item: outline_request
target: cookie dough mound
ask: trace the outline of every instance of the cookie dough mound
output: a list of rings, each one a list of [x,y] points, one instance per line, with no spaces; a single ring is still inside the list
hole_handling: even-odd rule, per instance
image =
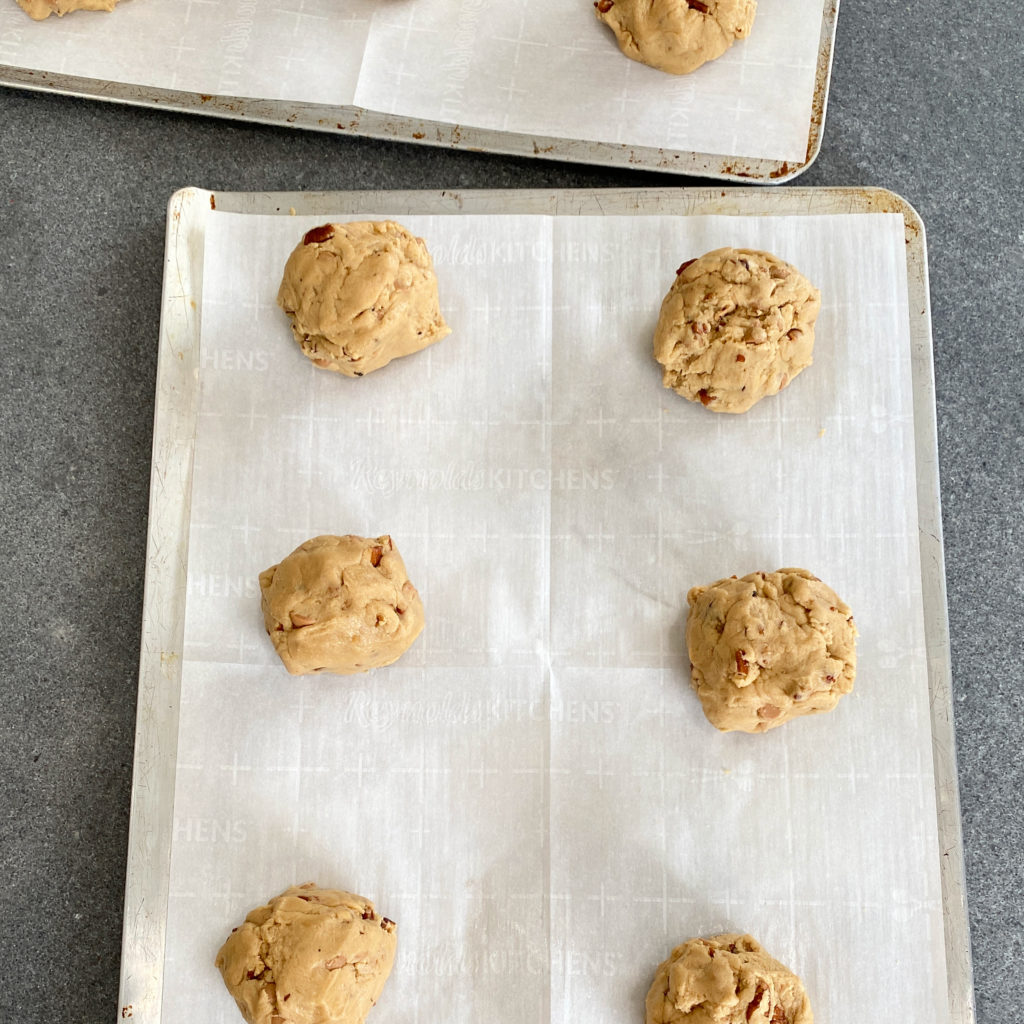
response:
[[[663,385],[717,412],[742,413],[766,396],[778,393],[812,362],[815,323],[821,304],[819,291],[791,265],[768,253],[744,249],[722,248],[683,264],[663,302],[654,338],[654,356],[663,367]]]
[[[282,662],[292,675],[320,672],[354,674],[393,663],[412,645],[424,626],[423,608],[418,592],[408,578],[405,566],[389,535],[372,538],[325,535],[306,541],[279,563],[259,574],[265,627]]]
[[[218,953],[215,962],[242,1015],[249,1024],[361,1024],[378,999],[391,970],[395,955],[396,925],[378,914],[370,901],[347,892],[319,888],[311,883],[292,887],[248,914],[244,924],[234,929]]]
[[[763,732],[800,716],[831,710],[853,688],[856,666],[856,629],[851,611],[832,589],[806,570],[791,568],[722,579],[706,587],[695,587],[688,592],[689,613],[685,636],[692,667],[692,682],[709,721],[721,731]]]
[[[420,351],[451,333],[440,312],[437,281],[426,244],[394,222],[355,222],[320,226],[307,232],[287,261],[277,300],[291,320],[292,333],[305,355],[318,366],[357,378],[385,366],[391,360]]]
[[[749,935],[722,934],[706,939],[692,939],[675,948],[668,959],[659,966],[646,1000],[646,1024],[803,1024],[813,1024],[813,1016],[808,998],[800,979],[782,964],[765,953],[760,945]]]
[[[33,20],[44,20],[52,14],[56,14],[61,17],[68,13],[78,10],[113,11],[119,0],[16,0],[22,8]]]
[[[611,27],[624,54],[632,59],[670,73],[680,75],[692,72],[708,61],[718,58],[737,40],[749,37],[756,11],[756,0],[620,0],[598,0],[595,4],[598,19]]]

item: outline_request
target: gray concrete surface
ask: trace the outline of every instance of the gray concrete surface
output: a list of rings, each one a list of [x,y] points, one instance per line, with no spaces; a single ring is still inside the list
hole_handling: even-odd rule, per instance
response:
[[[0,340],[0,530],[4,624],[0,633],[3,740],[0,744],[0,964],[0,1020],[14,1023],[112,1021],[115,1016],[143,574],[165,203],[173,190],[189,183],[223,190],[688,185],[687,179],[432,150],[103,105],[48,95],[0,90]],[[881,185],[906,195],[926,220],[929,239],[943,499],[964,832],[978,1008],[981,1024],[1020,1024],[1024,1017],[1024,717],[1022,523],[1024,292],[1024,101],[1019,73],[1023,31],[1018,0],[997,0],[970,11],[926,1],[846,0],[840,18],[830,107],[821,157],[799,185]]]

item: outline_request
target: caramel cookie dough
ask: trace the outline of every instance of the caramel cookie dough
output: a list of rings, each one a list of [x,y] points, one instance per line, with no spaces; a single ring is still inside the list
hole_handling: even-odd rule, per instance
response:
[[[16,0],[22,8],[33,20],[44,20],[52,14],[56,14],[61,17],[68,13],[78,10],[113,11],[119,0]]]
[[[424,626],[423,606],[417,591],[408,578],[404,564],[389,535],[373,538],[325,535],[308,540],[279,563],[259,574],[265,627],[282,662],[292,675],[320,672],[354,674],[393,663],[410,647]]]
[[[344,891],[321,889],[309,883],[291,888],[248,914],[244,924],[234,929],[218,953],[215,962],[242,1015],[249,1024],[361,1024],[378,999],[391,970],[396,949],[396,923],[378,915],[371,901]]]
[[[782,964],[765,953],[761,946],[749,935],[722,934],[706,939],[692,939],[675,948],[668,959],[659,966],[646,999],[646,1024],[802,1024],[813,1024],[813,1014],[801,980]]]
[[[766,396],[778,393],[812,362],[815,323],[821,304],[819,291],[791,265],[768,253],[746,249],[722,248],[683,264],[663,301],[654,338],[654,355],[663,368],[663,385],[717,412],[742,413]]]
[[[597,0],[595,7],[598,19],[611,27],[624,54],[632,59],[670,73],[680,75],[692,72],[708,61],[718,58],[737,40],[749,37],[756,11],[756,0],[613,0]]]
[[[721,731],[765,732],[799,716],[832,710],[842,696],[852,691],[855,676],[857,631],[849,607],[824,583],[805,569],[789,568],[770,573],[752,573],[741,578],[733,577],[690,589],[686,640],[692,667],[692,682],[709,721]]]
[[[440,312],[437,281],[426,244],[394,222],[355,222],[320,226],[307,232],[287,261],[277,300],[291,320],[292,333],[305,355],[318,366],[357,378],[385,366],[391,360],[420,351],[451,333]]]

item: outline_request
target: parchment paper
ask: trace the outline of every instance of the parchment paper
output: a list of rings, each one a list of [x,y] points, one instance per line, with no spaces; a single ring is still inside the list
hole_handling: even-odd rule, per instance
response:
[[[0,6],[0,63],[90,78],[215,95],[359,106],[385,113],[529,134],[802,162],[806,155],[824,0],[760,0],[753,35],[692,75],[676,78],[622,57],[609,30],[595,19],[591,0],[525,0],[516,4],[487,4],[479,0],[282,0],[269,4],[248,0],[124,0],[112,14],[79,13],[34,23],[10,0]]]
[[[450,338],[359,381],[317,371],[300,353],[274,300],[284,260],[312,219],[213,214],[207,234],[202,307],[202,348],[163,1017],[203,1024],[237,1019],[212,962],[219,945],[247,911],[293,882],[311,880],[364,893],[399,924],[399,958],[373,1022],[636,1022],[655,967],[680,940],[717,931],[749,931],[802,975],[823,1024],[948,1021],[917,532],[903,220],[887,215],[788,218],[401,217],[433,250]],[[856,691],[833,712],[760,736],[717,734],[689,687],[682,632],[687,588],[730,574],[790,565],[812,568],[853,607],[861,634]],[[741,417],[717,416],[662,389],[649,344],[660,301],[681,261],[724,243],[767,248],[796,263],[824,293],[814,364],[785,391]],[[427,630],[396,666],[354,679],[287,677],[262,630],[256,575],[317,532],[392,533],[425,600]]]

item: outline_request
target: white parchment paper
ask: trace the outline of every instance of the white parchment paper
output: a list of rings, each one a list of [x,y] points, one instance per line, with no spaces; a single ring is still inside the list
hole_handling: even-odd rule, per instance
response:
[[[80,12],[35,23],[11,0],[3,0],[0,9],[0,63],[107,81],[208,94],[344,105],[352,104],[371,18],[377,5],[373,0],[217,0],[123,0],[113,13]]]
[[[591,0],[524,0],[515,4],[486,4],[481,0],[279,0],[271,5],[251,0],[124,0],[112,15],[79,13],[35,24],[10,0],[0,6],[0,63],[102,80],[217,95],[358,106],[378,112],[526,134],[800,162],[806,157],[824,0],[760,0],[753,35],[691,76],[670,76],[622,57],[609,30],[595,19]]]
[[[401,217],[431,245],[451,337],[360,381],[317,371],[300,353],[274,300],[285,256],[314,220],[215,213],[207,230],[202,309],[202,348],[163,1017],[203,1024],[237,1019],[212,962],[218,946],[249,909],[292,883],[311,879],[364,893],[399,924],[399,958],[373,1021],[619,1023],[642,1019],[642,1000],[657,963],[683,938],[725,930],[749,931],[804,977],[820,1022],[948,1022],[918,548],[904,237],[901,217]],[[761,736],[721,735],[708,725],[690,688],[682,635],[687,588],[726,575],[789,565],[810,567],[851,603],[861,632],[857,689],[835,711]],[[814,364],[783,393],[739,417],[717,416],[662,389],[649,344],[660,301],[681,261],[724,243],[767,248],[796,263],[824,293]],[[426,602],[427,630],[399,664],[357,679],[289,678],[262,631],[256,574],[318,532],[392,533]]]

